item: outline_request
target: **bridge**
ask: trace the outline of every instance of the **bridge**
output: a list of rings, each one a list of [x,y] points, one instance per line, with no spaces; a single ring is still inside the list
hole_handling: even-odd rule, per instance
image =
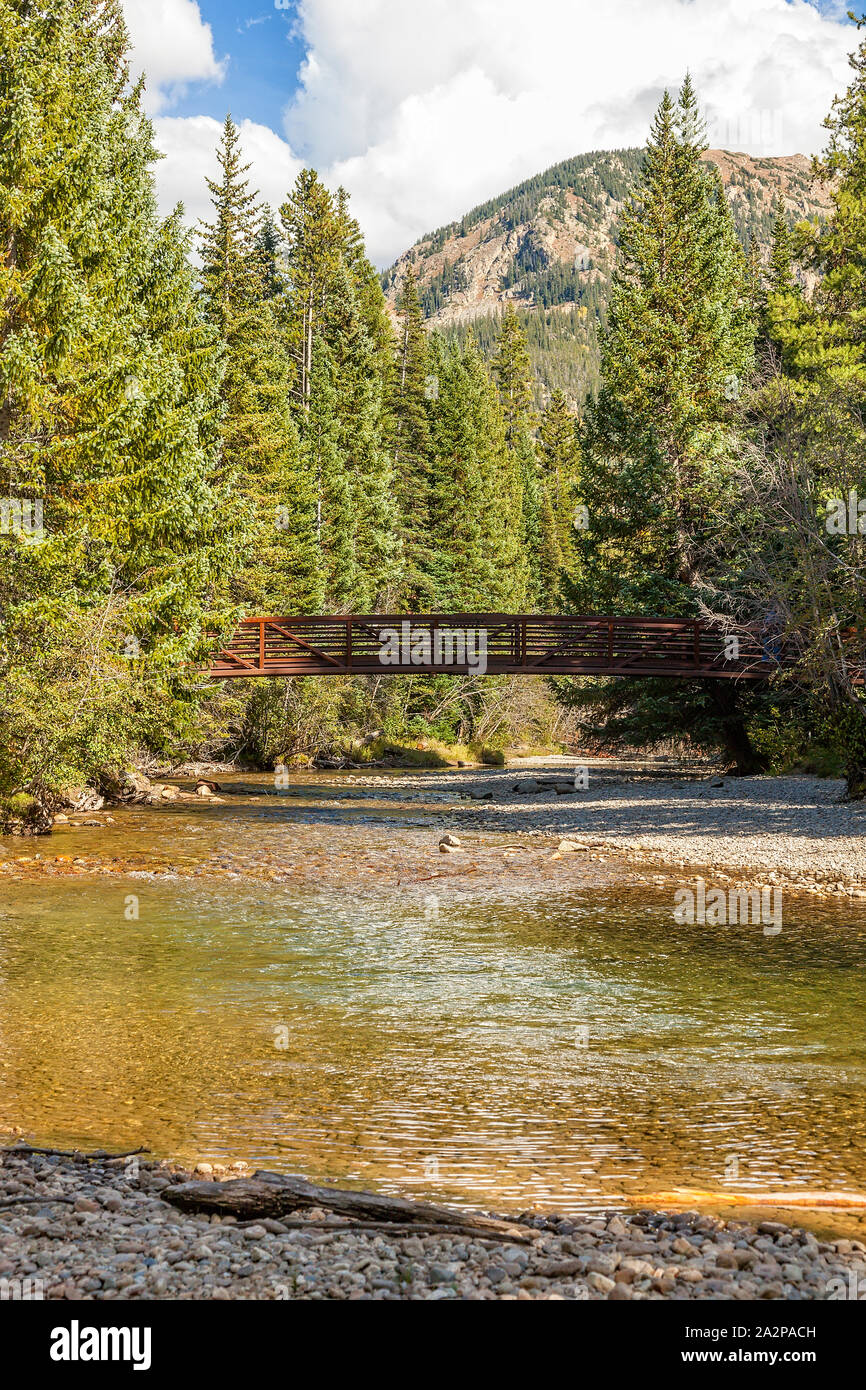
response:
[[[229,641],[215,654],[209,674],[214,679],[342,674],[522,674],[526,675],[663,676],[750,680],[768,679],[782,664],[780,637],[755,631],[733,637],[705,623],[691,619],[654,617],[513,615],[494,613],[456,613],[452,614],[292,616],[253,617],[243,620]]]

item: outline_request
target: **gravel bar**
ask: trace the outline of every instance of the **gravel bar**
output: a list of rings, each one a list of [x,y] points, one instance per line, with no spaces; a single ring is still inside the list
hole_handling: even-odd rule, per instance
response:
[[[162,1199],[163,1190],[194,1175],[173,1165],[140,1160],[92,1161],[6,1151],[0,1167],[0,1202],[25,1197],[26,1204],[0,1207],[0,1290],[3,1296],[63,1300],[449,1300],[634,1300],[649,1299],[726,1300],[842,1300],[866,1280],[866,1245],[856,1240],[820,1240],[813,1234],[772,1220],[754,1224],[695,1213],[669,1215],[647,1212],[594,1218],[529,1215],[506,1218],[527,1225],[528,1245],[461,1237],[344,1230],[338,1222],[306,1228],[271,1219],[240,1223],[233,1218],[182,1214]],[[220,1171],[208,1165],[207,1177],[229,1181],[244,1172],[246,1164]],[[290,1220],[328,1222],[325,1211],[307,1208]]]

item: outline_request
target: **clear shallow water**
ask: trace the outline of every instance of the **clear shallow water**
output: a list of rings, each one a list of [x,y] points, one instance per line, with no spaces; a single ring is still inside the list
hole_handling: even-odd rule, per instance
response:
[[[18,1126],[38,1141],[67,1145],[134,1147],[191,1160],[245,1160],[324,1178],[510,1209],[608,1206],[674,1188],[724,1191],[866,1189],[866,1030],[863,1017],[866,916],[786,902],[784,932],[770,939],[754,927],[679,927],[672,921],[670,897],[598,881],[589,865],[564,892],[531,895],[491,891],[472,898],[441,892],[436,902],[359,882],[362,865],[427,853],[436,808],[324,803],[281,799],[156,813],[131,812],[110,829],[52,838],[51,852],[160,855],[188,867],[243,853],[324,864],[298,883],[128,876],[0,881],[0,1130]],[[139,918],[127,921],[129,893],[139,898]]]

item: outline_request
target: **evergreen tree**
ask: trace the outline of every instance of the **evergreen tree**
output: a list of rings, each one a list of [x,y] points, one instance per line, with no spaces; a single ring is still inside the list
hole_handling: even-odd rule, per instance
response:
[[[522,544],[522,481],[518,467],[506,441],[506,426],[496,388],[476,348],[446,347],[437,337],[431,344],[432,367],[440,386],[433,422],[433,472],[431,494],[431,553],[438,608],[469,611],[520,610],[526,603],[528,571]]]
[[[349,215],[346,194],[341,190],[335,199],[311,170],[303,170],[280,211],[286,248],[283,266],[286,291],[280,300],[284,337],[297,364],[298,425],[305,455],[329,461],[318,465],[317,532],[325,559],[328,602],[363,610],[383,606],[395,592],[399,561],[391,462],[387,445],[386,387],[394,341],[386,319],[381,287],[365,254],[357,222]],[[328,510],[344,497],[349,498],[352,514],[349,529],[337,546],[334,534],[335,519]],[[327,400],[314,401],[317,386],[326,393]],[[337,487],[335,469],[345,475]]]
[[[287,336],[296,365],[297,396],[304,411],[309,408],[315,343],[324,332],[330,296],[333,290],[340,258],[340,243],[337,212],[332,197],[313,170],[305,169],[298,175],[294,188],[280,208],[280,216],[286,244],[285,269],[287,286],[285,303]]]
[[[826,516],[866,493],[866,44],[862,41],[850,60],[854,76],[845,94],[837,99],[825,124],[831,135],[824,157],[815,161],[814,172],[831,189],[831,215],[819,226],[800,225],[792,239],[777,221],[766,310],[766,333],[776,350],[776,360],[762,382],[756,403],[757,443],[750,482],[759,506],[770,506],[789,521],[783,534],[774,534],[752,547],[759,593],[770,593],[801,656],[799,673],[814,705],[823,711],[824,733],[841,753],[851,796],[866,796],[866,706],[845,630],[866,628],[866,543],[858,517],[834,528]],[[811,296],[801,288],[791,270],[792,253],[818,280]]]
[[[702,162],[705,143],[693,86],[687,77],[676,104],[666,92],[655,117],[638,191],[622,219],[619,256],[613,282],[608,330],[602,353],[602,389],[587,410],[583,429],[580,498],[588,513],[588,526],[575,530],[577,577],[570,587],[570,602],[580,611],[687,614],[696,612],[695,593],[710,580],[705,568],[714,550],[713,531],[720,513],[734,505],[732,480],[738,444],[739,399],[753,369],[754,322],[745,261],[717,173]],[[747,739],[733,712],[722,708],[723,692],[681,690],[680,723],[688,728],[694,701],[718,703],[718,736],[742,765],[747,759]],[[643,710],[652,726],[651,704],[658,694],[648,685],[629,689],[638,724]],[[595,695],[600,714],[612,717],[623,693],[603,687]]]
[[[352,475],[346,467],[342,448],[333,356],[327,344],[320,340],[315,344],[311,374],[309,404],[303,426],[302,453],[314,482],[316,498],[316,530],[327,606],[343,611],[351,611],[361,586],[357,558],[358,529]]]
[[[543,612],[557,612],[560,602],[560,587],[564,562],[563,552],[551,488],[545,484],[542,491],[539,520],[539,552],[540,564],[539,577],[540,581],[539,596],[540,607]]]
[[[432,446],[429,414],[438,390],[438,381],[431,373],[427,337],[414,274],[410,266],[403,285],[399,306],[398,352],[393,376],[391,411],[393,438],[395,484],[402,548],[404,598],[410,610],[426,607],[432,599],[430,569],[430,471]]]
[[[539,603],[543,587],[541,549],[540,501],[535,444],[533,435],[535,423],[532,407],[532,378],[526,335],[513,307],[510,303],[502,318],[496,352],[492,364],[494,377],[497,383],[504,422],[506,447],[514,463],[519,481],[521,503],[520,542],[528,572],[527,600],[535,606]]]
[[[585,441],[584,486],[594,525],[580,534],[586,570],[602,582],[610,551],[617,555],[622,600],[650,604],[650,611],[674,611],[689,603],[687,589],[701,582],[702,531],[724,499],[725,461],[732,451],[737,400],[751,373],[754,330],[746,287],[744,259],[717,176],[701,161],[704,145],[692,85],[687,78],[677,106],[666,93],[656,116],[636,203],[624,214],[610,308],[610,325],[602,356],[603,387],[588,417]],[[644,520],[646,506],[652,508],[655,558],[650,562]],[[637,566],[629,564],[630,537],[641,536],[636,550]]]
[[[278,228],[270,209],[265,207],[260,226],[255,239],[256,254],[259,261],[263,292],[266,298],[273,299],[282,291],[282,284],[280,270],[281,248],[281,240]]]
[[[323,594],[314,523],[315,500],[289,407],[290,363],[277,324],[268,262],[261,255],[266,224],[256,195],[250,189],[236,125],[228,115],[217,155],[222,177],[208,181],[214,210],[213,221],[201,229],[201,279],[207,311],[224,344],[223,413],[223,464],[235,483],[235,505],[244,527],[244,561],[234,576],[233,595],[249,612],[318,610]]]
[[[782,294],[792,290],[795,284],[793,272],[793,252],[794,240],[784,213],[783,205],[779,199],[775,205],[768,278],[768,287],[771,293]]]
[[[555,389],[543,415],[539,435],[539,472],[543,490],[542,511],[542,573],[545,597],[552,603],[557,602],[560,586],[559,570],[573,565],[574,551],[572,540],[578,491],[579,463],[580,454],[576,421],[561,390]],[[556,573],[551,567],[556,564]]]
[[[0,281],[0,495],[44,508],[45,536],[13,535],[0,546],[1,784],[45,790],[93,775],[126,759],[137,744],[165,747],[188,709],[186,682],[203,650],[202,628],[217,617],[212,606],[235,541],[226,487],[216,483],[221,365],[218,342],[199,312],[178,215],[158,223],[150,164],[157,158],[139,87],[129,85],[125,55],[128,45],[120,7],[114,0],[44,0],[38,5],[0,0],[0,235],[5,250]]]

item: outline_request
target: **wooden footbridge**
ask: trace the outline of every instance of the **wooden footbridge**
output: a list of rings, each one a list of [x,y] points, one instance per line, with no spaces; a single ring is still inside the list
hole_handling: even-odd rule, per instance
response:
[[[243,621],[227,644],[216,653],[209,675],[214,679],[342,674],[482,674],[654,676],[752,680],[768,679],[783,663],[780,637],[756,630],[733,637],[705,623],[689,619],[600,616],[555,616],[458,613],[454,614],[255,617]]]

